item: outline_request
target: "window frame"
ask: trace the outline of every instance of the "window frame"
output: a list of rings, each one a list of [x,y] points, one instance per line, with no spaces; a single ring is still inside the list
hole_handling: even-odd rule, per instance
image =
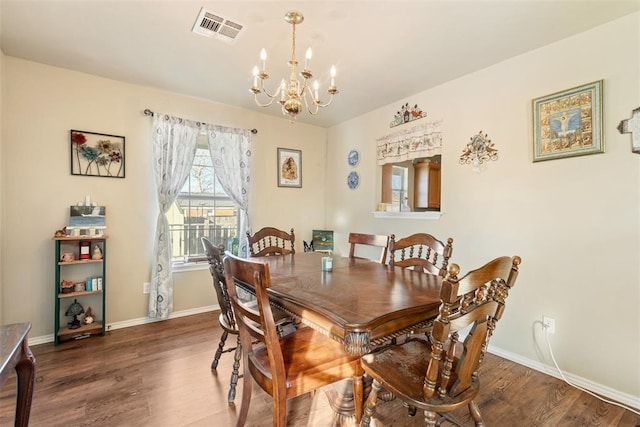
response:
[[[225,216],[210,215],[220,209],[232,207],[234,214],[227,217],[235,217],[235,231],[231,228],[231,234],[239,238],[240,209],[224,190],[215,176],[215,172],[209,150],[208,139],[206,133],[198,135],[197,151],[192,164],[190,174],[182,189],[188,188],[188,192],[180,191],[169,211],[173,210],[172,215],[167,214],[172,242],[172,250],[171,261],[173,271],[181,271],[198,270],[208,268],[207,258],[204,249],[199,242],[200,238],[194,238],[198,241],[194,243],[189,235],[199,224],[185,221],[192,216],[186,214],[187,209],[190,214],[197,209],[204,211],[200,216],[193,216],[193,218],[201,218],[203,222],[203,228],[200,235],[209,236],[204,230],[204,226],[207,222],[207,218],[213,217],[212,224],[208,226],[215,231],[217,227],[217,219]],[[213,187],[211,192],[193,192],[192,176],[196,167],[210,167],[212,179],[209,184]],[[182,234],[179,238],[180,242],[189,247],[180,251],[182,252],[186,250],[187,254],[175,255],[176,251],[174,245],[175,240],[174,235],[174,227],[183,228]],[[183,214],[183,223],[175,223],[175,213]],[[189,253],[189,248],[195,244],[200,250],[196,253]],[[196,207],[189,202],[195,199],[200,202]],[[205,206],[206,201],[211,201],[212,206]],[[199,158],[207,159],[199,164]],[[221,205],[217,205],[216,201],[223,201]],[[188,201],[181,206],[180,201]]]

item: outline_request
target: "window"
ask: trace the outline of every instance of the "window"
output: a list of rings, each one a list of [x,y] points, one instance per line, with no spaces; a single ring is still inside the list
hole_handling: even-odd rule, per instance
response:
[[[400,208],[402,204],[408,196],[408,167],[394,165],[392,166],[391,185],[392,195],[391,202],[394,206],[398,206]]]
[[[215,176],[207,141],[206,135],[200,135],[196,152],[190,175],[167,215],[172,243],[172,262],[177,263],[185,263],[194,258],[200,258],[205,256],[200,237],[208,237],[214,245],[224,245],[227,250],[237,253],[238,239],[238,210],[234,202],[229,198]]]

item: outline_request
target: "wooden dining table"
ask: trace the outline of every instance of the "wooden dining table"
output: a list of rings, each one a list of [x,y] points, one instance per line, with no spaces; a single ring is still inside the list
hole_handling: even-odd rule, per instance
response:
[[[28,345],[28,340],[27,336],[31,328],[31,323],[15,323],[17,324],[0,325],[0,387],[14,370],[17,377],[17,386],[16,405],[14,425],[17,427],[28,427],[34,388],[35,370],[35,359]]]
[[[268,263],[272,282],[268,294],[273,305],[286,312],[294,318],[344,344],[346,352],[362,356],[370,352],[376,347],[392,339],[430,325],[438,314],[440,289],[442,284],[442,277],[386,265],[366,259],[332,256],[332,271],[322,271],[322,259],[326,254],[307,252],[278,256],[256,257],[251,260]]]

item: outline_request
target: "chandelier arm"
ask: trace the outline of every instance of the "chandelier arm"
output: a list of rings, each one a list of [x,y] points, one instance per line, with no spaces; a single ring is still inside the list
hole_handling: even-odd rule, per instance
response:
[[[303,92],[302,96],[306,109],[307,110],[309,114],[314,115],[318,113],[319,111],[319,107],[315,100],[312,95],[312,100],[313,100],[312,104],[315,108],[313,109],[309,107],[308,99],[307,98],[307,93],[310,92],[308,93],[312,92],[309,90],[308,92]]]
[[[329,106],[332,102],[334,98],[335,93],[337,93],[337,91],[334,93],[328,92],[330,93],[330,97],[328,101],[329,102],[324,103],[324,104],[320,102],[320,99],[316,100],[318,101],[313,103],[319,107],[323,107],[322,108]]]
[[[264,79],[260,79],[260,86],[261,92],[262,92],[267,96],[272,99],[277,98],[280,94],[281,90],[281,86],[279,84],[277,90],[273,93],[269,93],[264,84]],[[272,103],[268,104],[269,105]]]
[[[273,103],[276,98],[274,97],[270,97],[270,101],[267,103],[263,104],[259,102],[258,97],[258,93],[254,94],[254,100],[257,105],[261,107],[267,107],[273,104]]]

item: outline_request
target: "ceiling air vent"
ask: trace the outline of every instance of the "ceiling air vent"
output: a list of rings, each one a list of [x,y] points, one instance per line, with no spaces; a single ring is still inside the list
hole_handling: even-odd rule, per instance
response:
[[[191,32],[220,40],[233,44],[243,28],[243,25],[232,21],[218,14],[210,12],[203,8],[202,7]]]

